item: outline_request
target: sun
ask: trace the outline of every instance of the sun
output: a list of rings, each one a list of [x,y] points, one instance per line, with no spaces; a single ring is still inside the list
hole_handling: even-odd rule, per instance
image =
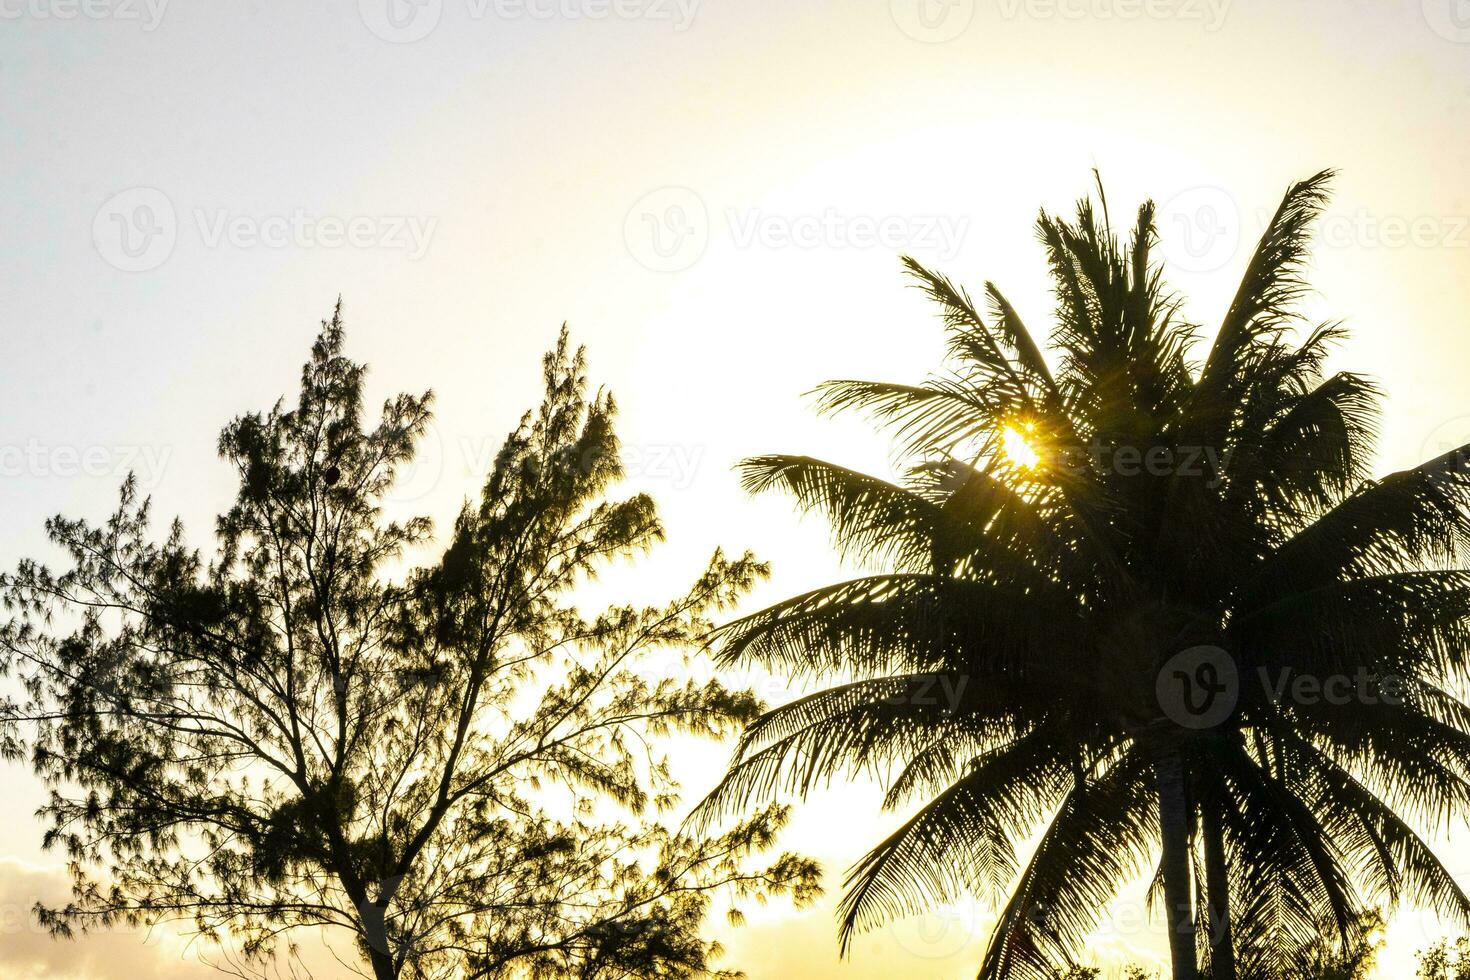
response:
[[[1026,435],[1033,427],[1029,424],[1025,424],[1024,431],[1008,424],[1001,434],[1001,447],[1006,458],[1012,463],[1026,469],[1034,468],[1040,464],[1041,457],[1029,442]]]

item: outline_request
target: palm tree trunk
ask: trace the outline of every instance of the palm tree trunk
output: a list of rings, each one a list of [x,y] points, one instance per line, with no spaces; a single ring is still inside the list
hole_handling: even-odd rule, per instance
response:
[[[1163,856],[1162,869],[1173,980],[1198,980],[1194,910],[1191,894],[1192,875],[1189,851],[1189,817],[1182,761],[1176,748],[1166,746],[1161,749],[1155,762]]]
[[[1212,801],[1203,811],[1203,831],[1206,871],[1206,885],[1209,920],[1206,926],[1209,931],[1211,980],[1236,980],[1237,974],[1229,909],[1229,883],[1222,829],[1217,804]]]

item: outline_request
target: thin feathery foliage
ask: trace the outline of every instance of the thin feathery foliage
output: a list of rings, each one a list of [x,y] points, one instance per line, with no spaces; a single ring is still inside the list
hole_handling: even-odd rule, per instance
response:
[[[676,798],[664,735],[723,736],[759,716],[755,696],[716,681],[649,680],[648,656],[691,663],[712,619],[766,573],[759,561],[716,554],[686,592],[661,605],[616,605],[588,614],[573,602],[578,585],[611,562],[641,555],[664,536],[651,498],[611,496],[622,473],[611,395],[590,389],[584,356],[563,333],[542,364],[544,398],[507,437],[481,489],[436,550],[427,519],[388,520],[382,506],[429,424],[431,395],[389,398],[376,422],[364,420],[363,366],[347,358],[340,310],[322,328],[302,373],[299,401],[237,418],[221,434],[219,452],[239,479],[235,503],[218,518],[212,556],[190,548],[178,521],[159,539],[134,481],[124,483],[117,512],[100,524],[57,517],[46,526],[66,565],[58,572],[29,559],[0,581],[11,621],[0,630],[0,668],[20,675],[25,699],[0,705],[0,733],[7,756],[26,757],[50,789],[45,843],[70,861],[73,900],[36,911],[53,933],[172,920],[242,949],[241,964],[268,973],[272,950],[305,928],[349,937],[375,978],[677,978],[716,975],[717,947],[701,930],[715,897],[814,896],[818,869],[795,854],[753,860],[771,847],[787,811],[766,807],[721,834],[694,838],[662,822]]]

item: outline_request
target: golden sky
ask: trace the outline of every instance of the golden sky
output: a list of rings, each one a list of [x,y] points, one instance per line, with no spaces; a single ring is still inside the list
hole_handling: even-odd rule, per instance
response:
[[[1312,313],[1353,327],[1337,364],[1373,373],[1387,388],[1382,467],[1396,468],[1470,440],[1470,311],[1470,2],[1450,0],[350,0],[308,5],[278,0],[212,4],[183,0],[0,0],[0,285],[1,362],[0,555],[36,554],[48,514],[102,515],[124,470],[137,469],[160,514],[181,513],[199,544],[231,488],[212,451],[219,425],[292,389],[318,320],[343,296],[352,354],[372,364],[375,394],[434,387],[440,408],[426,456],[397,503],[448,520],[538,386],[534,363],[565,319],[620,402],[633,485],[659,498],[671,535],[628,588],[668,591],[695,573],[712,547],[753,548],[776,568],[755,602],[824,582],[839,572],[817,522],[798,523],[785,500],[742,497],[730,465],[750,452],[801,451],[884,472],[888,446],[857,419],[817,420],[800,394],[829,376],[917,380],[940,363],[941,328],[897,268],[903,251],[973,287],[994,278],[1033,325],[1047,320],[1046,270],[1031,228],[1038,206],[1066,210],[1101,170],[1114,212],[1156,199],[1171,282],[1207,327],[1222,314],[1255,235],[1289,182],[1330,165],[1342,171],[1315,259]],[[993,907],[988,898],[871,934],[839,965],[829,903],[799,916],[776,904],[728,935],[729,962],[758,978],[972,977]],[[0,769],[0,975],[89,979],[208,976],[171,937],[108,936],[58,946],[35,932],[24,910],[57,887],[60,857],[41,852],[33,812],[42,792],[24,768]],[[822,857],[833,879],[897,818],[879,813],[873,786],[856,784],[804,804],[786,843]],[[1160,925],[1147,921],[1134,888],[1095,945],[1098,964],[1158,955]],[[1404,976],[1436,926],[1409,912],[1394,921],[1382,976]],[[705,789],[726,755],[718,746],[687,753],[689,795]],[[1470,885],[1470,844],[1442,852]]]

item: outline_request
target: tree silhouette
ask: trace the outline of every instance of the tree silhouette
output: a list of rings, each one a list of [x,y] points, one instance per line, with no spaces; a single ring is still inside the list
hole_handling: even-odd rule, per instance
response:
[[[644,677],[650,653],[686,663],[712,612],[727,606],[766,570],[751,558],[715,557],[687,593],[660,607],[615,606],[585,617],[569,601],[574,588],[610,560],[640,553],[663,536],[651,498],[606,496],[621,474],[611,396],[589,392],[583,356],[563,335],[544,363],[545,399],[507,438],[475,504],[466,503],[440,556],[419,567],[411,562],[431,545],[427,519],[387,520],[380,508],[429,423],[431,394],[390,398],[375,426],[363,427],[363,367],[345,358],[340,308],[315,341],[295,406],[240,416],[224,429],[218,448],[240,480],[235,504],[217,519],[217,547],[208,562],[188,546],[177,520],[161,542],[150,538],[149,505],[127,481],[117,511],[101,525],[55,517],[46,528],[68,561],[59,573],[28,559],[0,583],[14,617],[1,634],[6,663],[24,678],[26,702],[1,705],[8,753],[27,754],[50,789],[45,843],[68,854],[75,898],[37,913],[57,935],[106,924],[183,920],[208,937],[234,940],[262,970],[279,936],[307,926],[347,930],[374,977],[685,977],[707,975],[716,947],[699,933],[712,893],[814,895],[817,868],[790,854],[758,867],[747,859],[771,846],[785,812],[769,808],[717,838],[697,839],[669,830],[649,815],[672,804],[675,786],[657,737],[674,731],[717,737],[759,712],[755,698],[716,682]]]
[[[1470,938],[1460,937],[1453,941],[1441,940],[1416,954],[1420,963],[1415,975],[1418,980],[1470,980]]]
[[[1379,391],[1361,375],[1323,371],[1338,325],[1297,330],[1309,227],[1325,202],[1326,172],[1290,187],[1251,258],[1223,323],[1206,349],[1161,279],[1152,204],[1144,204],[1126,244],[1113,233],[1102,191],[1068,222],[1043,213],[1037,226],[1054,281],[1056,311],[1049,359],[1000,290],[987,283],[988,317],[952,282],[907,259],[908,272],[943,311],[954,370],[917,386],[841,380],[819,389],[822,410],[865,409],[894,430],[905,473],[897,484],[805,456],[761,456],[743,464],[747,489],[788,491],[802,508],[824,511],[841,554],[885,570],[794,597],[727,625],[716,636],[724,662],[755,662],[805,678],[851,679],[770,711],[746,728],[727,777],[696,812],[707,823],[780,791],[806,795],[832,776],[860,770],[891,774],[885,806],[923,805],[850,870],[840,914],[843,951],[856,931],[966,892],[1009,894],[980,970],[981,978],[1043,978],[1068,970],[1119,882],[1152,866],[1165,905],[1174,977],[1194,980],[1203,950],[1213,978],[1292,976],[1294,955],[1325,930],[1345,951],[1361,943],[1366,900],[1410,896],[1464,922],[1470,902],[1404,818],[1438,822],[1470,805],[1470,715],[1448,686],[1466,680],[1470,574],[1462,570],[1470,529],[1464,450],[1375,481],[1369,474]],[[1040,843],[1023,866],[1014,848],[1041,825]]]

